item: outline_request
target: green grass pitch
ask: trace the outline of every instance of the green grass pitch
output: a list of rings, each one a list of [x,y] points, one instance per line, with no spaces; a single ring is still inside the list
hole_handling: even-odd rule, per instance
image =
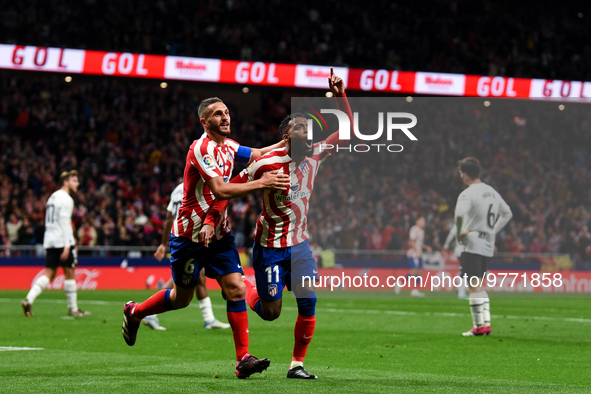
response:
[[[297,381],[285,379],[291,357],[296,307],[295,299],[284,297],[284,312],[278,320],[267,323],[250,311],[250,350],[255,356],[271,358],[271,365],[267,371],[244,380],[235,378],[233,341],[230,330],[205,330],[196,301],[189,308],[160,315],[160,322],[168,331],[153,331],[142,325],[135,347],[128,347],[121,336],[122,306],[128,300],[142,301],[154,292],[148,291],[80,291],[79,306],[94,313],[88,318],[69,319],[66,315],[65,297],[62,291],[46,291],[35,301],[33,318],[24,318],[19,302],[27,292],[1,291],[0,296],[0,347],[30,347],[44,350],[0,351],[0,393],[40,392],[111,393],[227,392],[232,393],[354,393],[375,392],[394,393],[591,393],[591,299],[570,299],[504,298],[491,300],[493,336],[465,338],[459,334],[472,326],[467,301],[453,298],[319,298],[316,331],[306,359],[305,368],[319,376],[318,381]],[[224,305],[218,292],[211,292],[216,317],[227,322]]]

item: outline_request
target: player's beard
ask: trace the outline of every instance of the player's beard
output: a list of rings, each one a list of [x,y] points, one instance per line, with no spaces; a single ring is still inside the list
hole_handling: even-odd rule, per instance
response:
[[[228,123],[227,126],[228,127],[224,130],[222,130],[222,125],[213,126],[213,125],[209,128],[211,132],[212,132],[223,137],[227,137],[230,135],[231,131],[230,127],[230,123]]]

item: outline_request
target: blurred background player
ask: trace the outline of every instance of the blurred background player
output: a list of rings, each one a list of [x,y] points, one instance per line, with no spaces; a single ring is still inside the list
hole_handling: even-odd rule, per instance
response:
[[[455,210],[456,236],[464,247],[460,260],[460,276],[468,275],[469,300],[473,323],[473,328],[461,335],[466,336],[475,336],[490,335],[491,331],[490,302],[487,292],[482,288],[482,279],[487,270],[489,262],[494,253],[495,235],[508,223],[512,216],[511,209],[496,190],[480,180],[480,173],[481,169],[479,161],[472,157],[468,157],[458,162],[460,176],[467,188],[459,195]],[[476,277],[473,282],[472,277]]]
[[[75,269],[77,262],[76,248],[72,224],[72,218],[74,202],[70,194],[77,192],[79,185],[78,172],[73,170],[69,172],[63,172],[60,176],[61,188],[50,196],[47,202],[45,220],[45,229],[43,245],[46,252],[46,266],[44,274],[37,279],[31,288],[25,299],[21,301],[25,316],[32,317],[32,305],[37,297],[41,294],[48,284],[55,278],[59,266],[63,268],[65,278],[64,289],[67,299],[68,315],[76,317],[90,316],[90,312],[79,310],[77,303],[77,289],[75,277]]]
[[[164,258],[168,247],[171,230],[173,222],[176,217],[183,198],[183,183],[181,183],[172,191],[169,203],[167,207],[167,214],[163,229],[161,243],[154,255],[159,262]],[[225,329],[230,328],[229,324],[218,321],[215,317],[213,313],[211,300],[207,292],[205,274],[203,269],[200,274],[199,282],[195,290],[204,321],[204,328],[208,329],[217,328]],[[152,328],[159,330],[164,330],[165,328],[160,326],[156,315],[145,316],[142,322]],[[173,279],[170,278],[163,287],[163,289],[172,289],[174,285]]]
[[[443,247],[443,251],[449,252],[452,244],[455,244],[453,252],[456,257],[460,259],[464,246],[456,240],[457,232],[457,227],[455,223],[454,223],[449,232],[444,243]],[[458,298],[463,299],[467,299],[467,284],[464,280],[461,285],[457,287]]]
[[[423,282],[421,277],[423,268],[423,249],[431,253],[432,251],[431,247],[423,244],[425,235],[424,229],[426,225],[426,219],[422,216],[416,220],[414,227],[413,225],[409,231],[407,255],[408,263],[411,268],[409,276],[420,277],[415,283],[420,285]],[[424,293],[420,292],[417,288],[411,290],[410,295],[414,297],[423,297]]]
[[[147,316],[186,307],[192,300],[202,269],[205,269],[205,275],[218,281],[227,303],[227,315],[232,329],[236,354],[236,374],[238,378],[246,378],[255,373],[260,373],[270,365],[269,359],[258,359],[248,353],[249,336],[245,297],[245,286],[241,276],[243,272],[233,234],[230,230],[227,209],[223,213],[222,219],[215,228],[211,245],[205,249],[201,232],[206,214],[215,200],[239,197],[258,189],[270,187],[284,190],[289,188],[289,175],[267,174],[258,181],[247,184],[229,184],[235,161],[249,164],[265,153],[284,144],[280,143],[261,149],[253,149],[242,146],[229,138],[231,118],[229,110],[220,98],[214,97],[202,100],[197,111],[205,133],[192,143],[187,154],[183,182],[183,199],[170,236],[171,266],[174,283],[173,289],[162,290],[140,304],[130,301],[125,304],[122,334],[128,346],[134,346],[141,320]]]
[[[307,349],[315,330],[315,309],[317,298],[311,278],[318,279],[317,266],[309,245],[309,235],[306,221],[310,200],[319,166],[334,150],[339,144],[338,131],[329,136],[327,140],[313,145],[308,138],[307,120],[303,114],[295,113],[284,118],[279,128],[286,146],[270,152],[256,161],[232,180],[232,183],[255,182],[268,171],[277,171],[291,175],[291,187],[287,190],[266,190],[262,191],[264,204],[255,232],[255,240],[253,248],[253,266],[255,271],[256,287],[245,279],[248,306],[265,320],[270,321],[279,318],[282,308],[282,294],[285,287],[294,291],[298,307],[298,315],[294,330],[295,339],[292,360],[286,378],[305,379],[317,379],[316,375],[311,374],[305,370],[303,364]],[[330,89],[334,95],[341,110],[345,110],[351,120],[353,115],[345,94],[344,81],[331,69],[331,75],[328,79]],[[210,210],[206,219],[206,225],[216,223],[220,212],[226,207],[227,201],[215,202]],[[205,225],[206,238],[213,234],[213,227]]]

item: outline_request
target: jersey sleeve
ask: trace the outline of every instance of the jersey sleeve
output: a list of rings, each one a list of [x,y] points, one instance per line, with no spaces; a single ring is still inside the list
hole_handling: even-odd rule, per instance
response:
[[[174,214],[174,203],[171,195],[171,198],[167,207],[167,211],[173,214]]]
[[[450,249],[451,244],[455,238],[457,231],[457,227],[455,223],[454,224],[451,228],[444,243],[444,248]]]
[[[469,192],[464,191],[459,195],[456,206],[455,211],[455,218],[462,217],[464,216],[470,211],[472,203],[471,199],[468,193]]]
[[[193,166],[196,167],[205,182],[213,178],[218,177],[223,175],[215,158],[213,149],[208,142],[204,142],[203,144],[199,145],[200,144],[195,145],[193,153],[195,158],[195,162],[192,162]]]
[[[496,222],[494,226],[494,230],[495,234],[501,231],[505,225],[509,222],[513,215],[511,210],[508,204],[499,196],[500,200],[499,207],[499,217]]]

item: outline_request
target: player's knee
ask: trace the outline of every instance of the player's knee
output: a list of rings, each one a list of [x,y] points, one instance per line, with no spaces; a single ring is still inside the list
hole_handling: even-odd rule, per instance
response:
[[[269,308],[271,309],[264,310],[263,313],[263,320],[270,321],[276,320],[280,315],[281,313],[281,309],[279,308]]]
[[[246,287],[243,281],[238,282],[233,282],[227,283],[224,289],[224,293],[228,301],[237,301],[245,299],[246,291]]]

